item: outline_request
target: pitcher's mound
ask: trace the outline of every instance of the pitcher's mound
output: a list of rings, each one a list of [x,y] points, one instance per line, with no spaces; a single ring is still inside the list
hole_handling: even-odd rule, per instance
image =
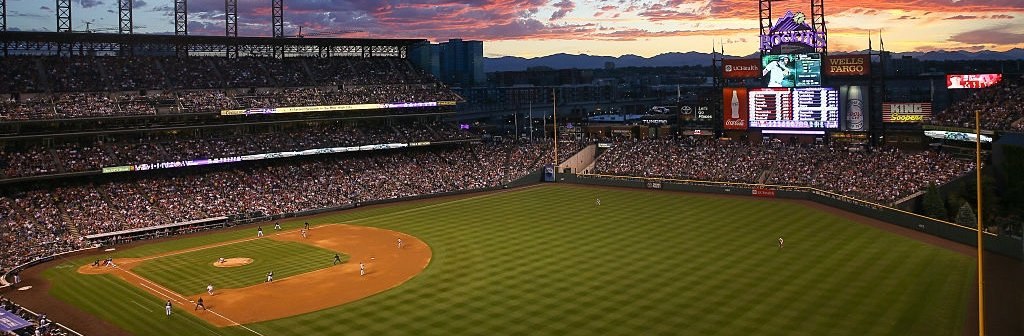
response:
[[[252,263],[254,259],[248,258],[225,258],[223,262],[219,260],[213,262],[213,266],[218,267],[237,267],[246,265]]]

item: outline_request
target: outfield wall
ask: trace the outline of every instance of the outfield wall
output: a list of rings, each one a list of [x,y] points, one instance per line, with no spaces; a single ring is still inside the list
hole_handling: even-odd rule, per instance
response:
[[[890,207],[809,187],[801,187],[736,183],[612,176],[608,175],[580,175],[564,173],[558,176],[558,181],[579,184],[653,189],[746,196],[808,200],[821,204],[918,231],[967,245],[977,246],[977,230],[949,222],[938,220]],[[985,233],[984,242],[986,250],[1014,258],[1020,260],[1024,260],[1024,248],[1021,240],[1010,236]]]

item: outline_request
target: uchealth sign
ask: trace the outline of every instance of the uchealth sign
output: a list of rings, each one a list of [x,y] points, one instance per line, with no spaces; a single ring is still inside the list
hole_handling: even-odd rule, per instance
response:
[[[762,78],[761,63],[759,59],[727,59],[723,61],[723,78]]]
[[[756,188],[751,190],[753,196],[762,197],[774,198],[776,195],[775,190],[759,188]]]
[[[845,55],[837,56],[831,55],[826,58],[824,66],[824,74],[827,76],[865,76],[870,74],[870,55]]]
[[[883,122],[890,123],[920,123],[926,121],[931,120],[932,111],[932,107],[931,103],[883,103],[882,108],[882,116]]]
[[[749,107],[748,100],[748,90],[745,88],[724,88],[723,91],[723,117],[724,129],[733,130],[747,130],[747,124]]]

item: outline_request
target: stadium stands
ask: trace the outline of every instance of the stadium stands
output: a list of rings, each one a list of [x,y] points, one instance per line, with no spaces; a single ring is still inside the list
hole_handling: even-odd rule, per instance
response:
[[[3,297],[0,297],[0,308],[9,312],[33,324],[30,326],[16,330],[10,333],[16,336],[64,336],[73,335],[62,326],[52,321],[44,314],[37,314],[26,309]]]
[[[1024,131],[1024,79],[1007,75],[1001,83],[989,88],[981,89],[968,93],[966,98],[955,102],[948,108],[935,116],[934,123],[939,125],[974,128],[975,111],[981,111],[981,128],[988,130],[1003,130]]]
[[[687,179],[745,183],[808,186],[881,203],[889,203],[926,188],[930,181],[940,185],[964,174],[974,168],[971,162],[954,159],[945,154],[930,152],[910,153],[892,149],[884,149],[868,152],[842,150],[829,146],[786,146],[781,144],[751,145],[707,139],[686,138],[682,139],[627,140],[618,142],[600,157],[595,171],[604,174]]]

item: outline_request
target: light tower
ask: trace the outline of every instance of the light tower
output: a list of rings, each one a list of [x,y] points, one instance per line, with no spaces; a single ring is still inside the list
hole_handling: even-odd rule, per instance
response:
[[[238,5],[237,0],[225,0],[225,32],[227,37],[238,37],[237,26]],[[238,58],[238,48],[235,41],[229,41],[226,49],[227,49],[226,56],[230,58]]]
[[[71,4],[71,0],[56,0],[57,26],[57,32],[72,32]]]
[[[284,8],[283,4],[283,0],[271,0],[272,4],[272,22],[273,38],[284,38],[284,27],[283,12]],[[284,45],[275,45],[273,48],[274,57],[279,58],[284,58]]]
[[[118,0],[118,8],[119,28],[118,30],[119,34],[133,34],[133,0]]]

